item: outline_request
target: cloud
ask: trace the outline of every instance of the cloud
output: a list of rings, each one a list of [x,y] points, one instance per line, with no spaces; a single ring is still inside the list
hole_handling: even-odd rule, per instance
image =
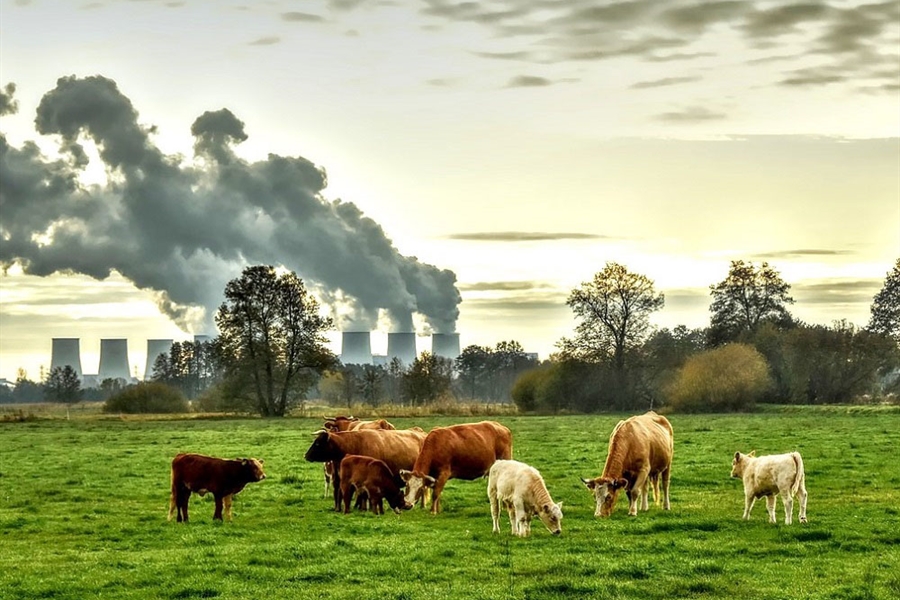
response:
[[[255,46],[266,46],[279,44],[281,42],[281,38],[278,36],[265,36],[248,43],[248,45]]]
[[[655,116],[656,120],[678,123],[685,123],[724,119],[727,115],[723,113],[715,112],[704,107],[689,107],[680,111],[675,111],[663,113]]]
[[[554,287],[550,284],[545,282],[527,281],[497,281],[493,282],[480,282],[465,284],[461,284],[458,286],[461,291],[481,292],[490,291],[513,292],[537,290],[538,289],[550,289]]]
[[[656,80],[639,82],[629,86],[633,89],[643,89],[667,86],[697,81],[702,78],[695,76],[684,76],[682,77],[670,77]]]
[[[298,22],[313,23],[324,22],[324,18],[319,15],[295,11],[281,13],[280,17],[283,21],[292,22]]]
[[[544,87],[552,85],[553,81],[542,77],[521,75],[510,79],[506,86],[511,88],[520,87]]]
[[[871,303],[875,295],[883,286],[883,280],[873,279],[865,279],[853,280],[843,279],[812,282],[803,282],[792,285],[791,292],[799,304],[861,304]]]
[[[754,260],[789,259],[794,258],[833,256],[845,256],[855,254],[850,251],[823,249],[793,249],[791,250],[775,251],[757,254],[751,257]]]
[[[180,157],[166,156],[151,141],[149,129],[138,124],[138,112],[113,81],[101,76],[82,78],[63,77],[40,101],[35,121],[37,132],[60,139],[61,160],[47,160],[33,142],[14,149],[0,134],[0,193],[4,201],[0,224],[0,266],[20,265],[26,274],[80,273],[102,281],[116,271],[140,289],[153,291],[159,309],[186,331],[212,331],[212,315],[222,300],[223,286],[249,264],[280,264],[296,272],[341,317],[358,327],[373,329],[383,313],[398,330],[413,331],[413,313],[420,314],[434,331],[454,332],[460,299],[454,273],[400,254],[381,227],[351,202],[325,199],[326,171],[305,158],[270,154],[266,160],[250,163],[234,154],[234,146],[247,139],[243,122],[226,108],[200,114],[193,125],[195,164],[183,166]],[[77,176],[88,165],[84,144],[93,142],[106,169],[114,174],[111,184],[84,187]],[[10,107],[12,89],[8,86],[0,102]],[[194,322],[198,307],[205,309],[205,322]]]
[[[522,242],[545,241],[578,240],[615,239],[608,236],[584,233],[572,232],[520,232],[511,231],[507,232],[475,232],[451,234],[446,238],[461,241],[498,242]]]

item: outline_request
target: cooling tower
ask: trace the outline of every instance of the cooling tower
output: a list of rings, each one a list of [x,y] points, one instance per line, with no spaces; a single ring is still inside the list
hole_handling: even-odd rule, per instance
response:
[[[205,343],[211,341],[212,337],[210,335],[200,334],[195,334],[194,337],[194,342],[197,343]]]
[[[394,358],[398,358],[405,366],[409,366],[414,362],[417,355],[416,340],[416,334],[413,332],[404,332],[402,333],[388,333],[387,359],[389,363]]]
[[[76,372],[81,379],[83,373],[80,358],[80,342],[79,338],[52,338],[51,370],[57,367],[63,368],[67,365],[71,366]]]
[[[460,353],[459,333],[436,333],[432,335],[432,354],[450,359],[454,359],[458,357]]]
[[[154,373],[154,366],[158,356],[163,355],[169,355],[173,343],[173,339],[147,339],[147,356],[144,374],[144,380],[150,380]]]
[[[127,351],[127,339],[101,339],[100,358],[98,374],[98,378],[101,383],[106,379],[123,379],[127,381],[131,381]]]
[[[342,332],[342,346],[341,361],[345,364],[372,364],[372,356],[370,338],[370,332]]]

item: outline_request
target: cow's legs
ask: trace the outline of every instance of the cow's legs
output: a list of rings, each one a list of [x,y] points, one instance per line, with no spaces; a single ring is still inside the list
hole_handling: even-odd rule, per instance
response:
[[[507,510],[510,523],[511,527],[511,533],[514,535],[518,535],[518,527],[515,508],[511,502],[506,501],[505,504]]]
[[[641,501],[641,510],[645,511],[649,511],[649,491],[652,477],[648,477],[645,481],[640,497]]]
[[[495,493],[489,493],[489,497],[491,509],[492,523],[493,524],[492,533],[500,533],[499,524],[499,514],[500,510],[499,501]]]
[[[213,519],[219,521],[223,520],[223,497],[218,494],[214,494],[215,508]]]
[[[788,525],[792,524],[793,500],[790,490],[786,490],[786,492],[782,494],[782,501],[785,514],[785,524]]]
[[[183,487],[178,490],[176,500],[177,522],[188,522],[188,507],[191,491]]]
[[[340,493],[343,503],[343,511],[346,515],[350,513],[350,507],[354,492],[354,488],[349,481],[344,481],[341,485]],[[359,491],[357,492],[360,494],[363,492]]]
[[[233,520],[232,513],[232,507],[233,493],[232,495],[228,495],[223,498],[223,502],[225,518],[230,521]]]
[[[340,469],[335,469],[332,476],[334,506],[335,512],[341,512],[342,509],[341,504],[341,484],[340,477],[339,473]]]
[[[526,537],[528,534],[528,528],[529,520],[527,511],[526,511],[523,503],[520,499],[519,501],[514,501],[514,507],[517,532],[518,537]]]
[[[776,523],[776,517],[775,513],[776,505],[777,495],[773,494],[766,497],[766,506],[769,517],[769,523]]]
[[[434,484],[432,506],[431,510],[432,514],[437,514],[440,510],[440,495],[449,477],[449,472],[443,472],[438,475]]]
[[[745,493],[745,506],[743,516],[743,520],[749,520],[750,513],[754,504],[756,499],[754,495]]]
[[[629,516],[636,516],[638,511],[638,502],[641,498],[641,491],[646,489],[649,476],[649,467],[646,467],[639,472],[632,487],[632,494],[629,498]],[[644,510],[648,509],[647,505],[646,494],[645,492],[643,499]]]
[[[806,508],[807,510],[807,492],[804,485],[802,481],[798,491],[799,499],[799,519],[800,523],[806,523],[807,521]]]
[[[664,510],[670,510],[670,499],[669,492],[670,484],[671,468],[669,467],[664,470],[659,476],[662,480],[663,506]],[[656,485],[660,485],[658,481]]]

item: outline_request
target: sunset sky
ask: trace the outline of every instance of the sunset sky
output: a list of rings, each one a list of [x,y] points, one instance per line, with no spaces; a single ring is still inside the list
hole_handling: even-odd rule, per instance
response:
[[[510,0],[485,2],[329,0],[247,2],[123,0],[71,2],[0,0],[0,129],[6,140],[0,160],[0,260],[11,267],[0,280],[0,376],[12,380],[21,366],[33,380],[50,361],[51,337],[81,337],[83,371],[95,374],[101,338],[128,337],[130,362],[142,375],[147,338],[185,339],[209,326],[200,309],[220,304],[223,284],[250,262],[265,260],[296,269],[347,327],[403,328],[409,312],[418,332],[451,327],[455,300],[428,295],[455,286],[461,297],[455,324],[462,346],[516,340],[544,359],[576,325],[565,300],[570,290],[614,260],[654,281],[667,303],[651,320],[660,327],[708,325],[709,286],[726,278],[730,260],[769,261],[790,285],[796,318],[827,325],[840,318],[865,326],[872,299],[900,254],[900,2],[858,2]],[[37,173],[77,174],[78,190],[35,184],[39,199],[17,184]],[[384,353],[383,337],[374,338],[373,350]],[[90,120],[93,134],[75,126]]]

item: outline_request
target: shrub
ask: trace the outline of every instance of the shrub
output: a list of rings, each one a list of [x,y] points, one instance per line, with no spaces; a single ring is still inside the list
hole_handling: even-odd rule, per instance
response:
[[[544,377],[544,371],[540,369],[533,369],[523,373],[518,377],[513,386],[510,393],[512,399],[520,411],[532,411],[536,409],[537,405],[537,389]]]
[[[189,406],[187,400],[179,390],[158,382],[144,382],[128,387],[106,400],[103,407],[103,412],[114,413],[144,414],[151,413],[184,413],[189,412]]]
[[[766,394],[772,385],[765,358],[753,347],[743,344],[729,344],[722,347],[697,354],[688,359],[667,390],[669,405],[674,411],[697,412],[710,412],[744,410],[749,409]]]

